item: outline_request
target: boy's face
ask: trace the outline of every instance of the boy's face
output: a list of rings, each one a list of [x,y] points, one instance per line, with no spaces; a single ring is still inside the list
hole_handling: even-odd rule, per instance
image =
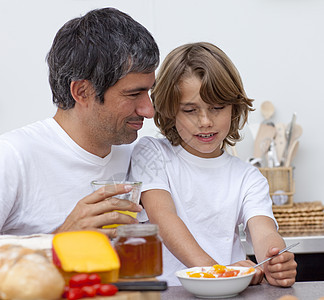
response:
[[[230,129],[231,123],[232,105],[225,106],[216,104],[213,106],[204,102],[201,98],[199,92],[201,85],[201,81],[196,77],[191,77],[184,80],[180,86],[181,92],[180,105],[179,110],[176,116],[176,128],[182,140],[181,145],[190,153],[199,157],[210,158],[220,156],[222,153],[221,148],[223,141],[227,136]]]

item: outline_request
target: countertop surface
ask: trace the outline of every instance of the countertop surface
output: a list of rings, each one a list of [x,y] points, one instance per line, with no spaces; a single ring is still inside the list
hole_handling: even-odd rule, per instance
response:
[[[297,242],[301,243],[289,251],[298,254],[324,253],[324,232],[320,232],[322,233],[317,233],[305,235],[299,235],[297,234],[293,236],[283,236],[284,239],[287,246],[288,246]],[[247,254],[248,255],[252,255],[254,254],[253,249],[249,243],[247,243],[247,242],[244,235],[242,235],[241,239]]]
[[[283,296],[287,295],[291,295],[296,297],[300,300],[317,300],[324,296],[324,281],[318,281],[314,282],[299,282],[295,283],[292,287],[288,288],[284,288],[276,287],[270,285],[266,283],[260,285],[250,286],[244,291],[240,294],[235,297],[229,298],[216,298],[219,299],[242,299],[249,300],[253,299],[262,300],[276,300]],[[198,300],[195,296],[188,292],[181,286],[174,286],[167,288],[169,289],[161,293],[161,300],[168,300],[193,299]]]

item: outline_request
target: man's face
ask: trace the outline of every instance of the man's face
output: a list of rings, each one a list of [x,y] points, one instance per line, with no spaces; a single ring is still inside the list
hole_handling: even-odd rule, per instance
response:
[[[106,147],[112,145],[128,144],[134,141],[137,137],[137,131],[142,128],[144,118],[152,118],[154,114],[154,110],[148,93],[155,81],[155,74],[153,72],[148,74],[140,73],[130,73],[120,80],[106,91],[104,95],[104,103],[102,104],[95,100],[91,102],[91,106],[89,112],[88,124],[92,141],[101,147]]]

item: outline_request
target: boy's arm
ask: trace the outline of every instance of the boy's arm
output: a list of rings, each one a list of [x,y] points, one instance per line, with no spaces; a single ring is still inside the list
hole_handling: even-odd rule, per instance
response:
[[[284,241],[277,231],[274,221],[270,218],[266,216],[256,216],[249,219],[247,224],[251,237],[256,258],[258,262],[277,254],[282,249],[286,246]],[[288,287],[294,284],[296,275],[296,269],[297,265],[294,259],[294,254],[290,252],[284,252],[263,265],[264,271],[269,284],[277,286]]]
[[[159,225],[159,231],[165,245],[173,255],[187,267],[204,266],[211,266],[218,263],[214,259],[209,256],[198,244],[182,220],[178,217],[174,203],[170,193],[164,190],[154,189],[142,193],[141,198],[142,203],[151,222]]]

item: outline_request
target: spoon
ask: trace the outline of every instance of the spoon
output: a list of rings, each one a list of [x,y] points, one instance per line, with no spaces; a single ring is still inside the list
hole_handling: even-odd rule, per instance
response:
[[[268,101],[264,101],[261,105],[261,112],[265,120],[269,120],[273,115],[275,111],[274,106],[272,103],[273,102]]]
[[[276,131],[275,127],[269,124],[267,124],[261,123],[258,130],[257,135],[254,142],[254,150],[253,157],[256,158],[261,158],[265,155],[269,148],[271,142],[274,138],[276,133]]]
[[[280,251],[279,252],[279,253],[273,256],[268,258],[253,266],[253,268],[259,267],[261,265],[275,257],[285,252],[298,245],[299,244],[301,243],[299,242],[296,243],[291,245],[285,248]]]
[[[288,151],[287,159],[285,163],[285,167],[290,167],[294,158],[295,158],[297,152],[299,147],[299,141],[297,140],[295,140],[289,148]]]

